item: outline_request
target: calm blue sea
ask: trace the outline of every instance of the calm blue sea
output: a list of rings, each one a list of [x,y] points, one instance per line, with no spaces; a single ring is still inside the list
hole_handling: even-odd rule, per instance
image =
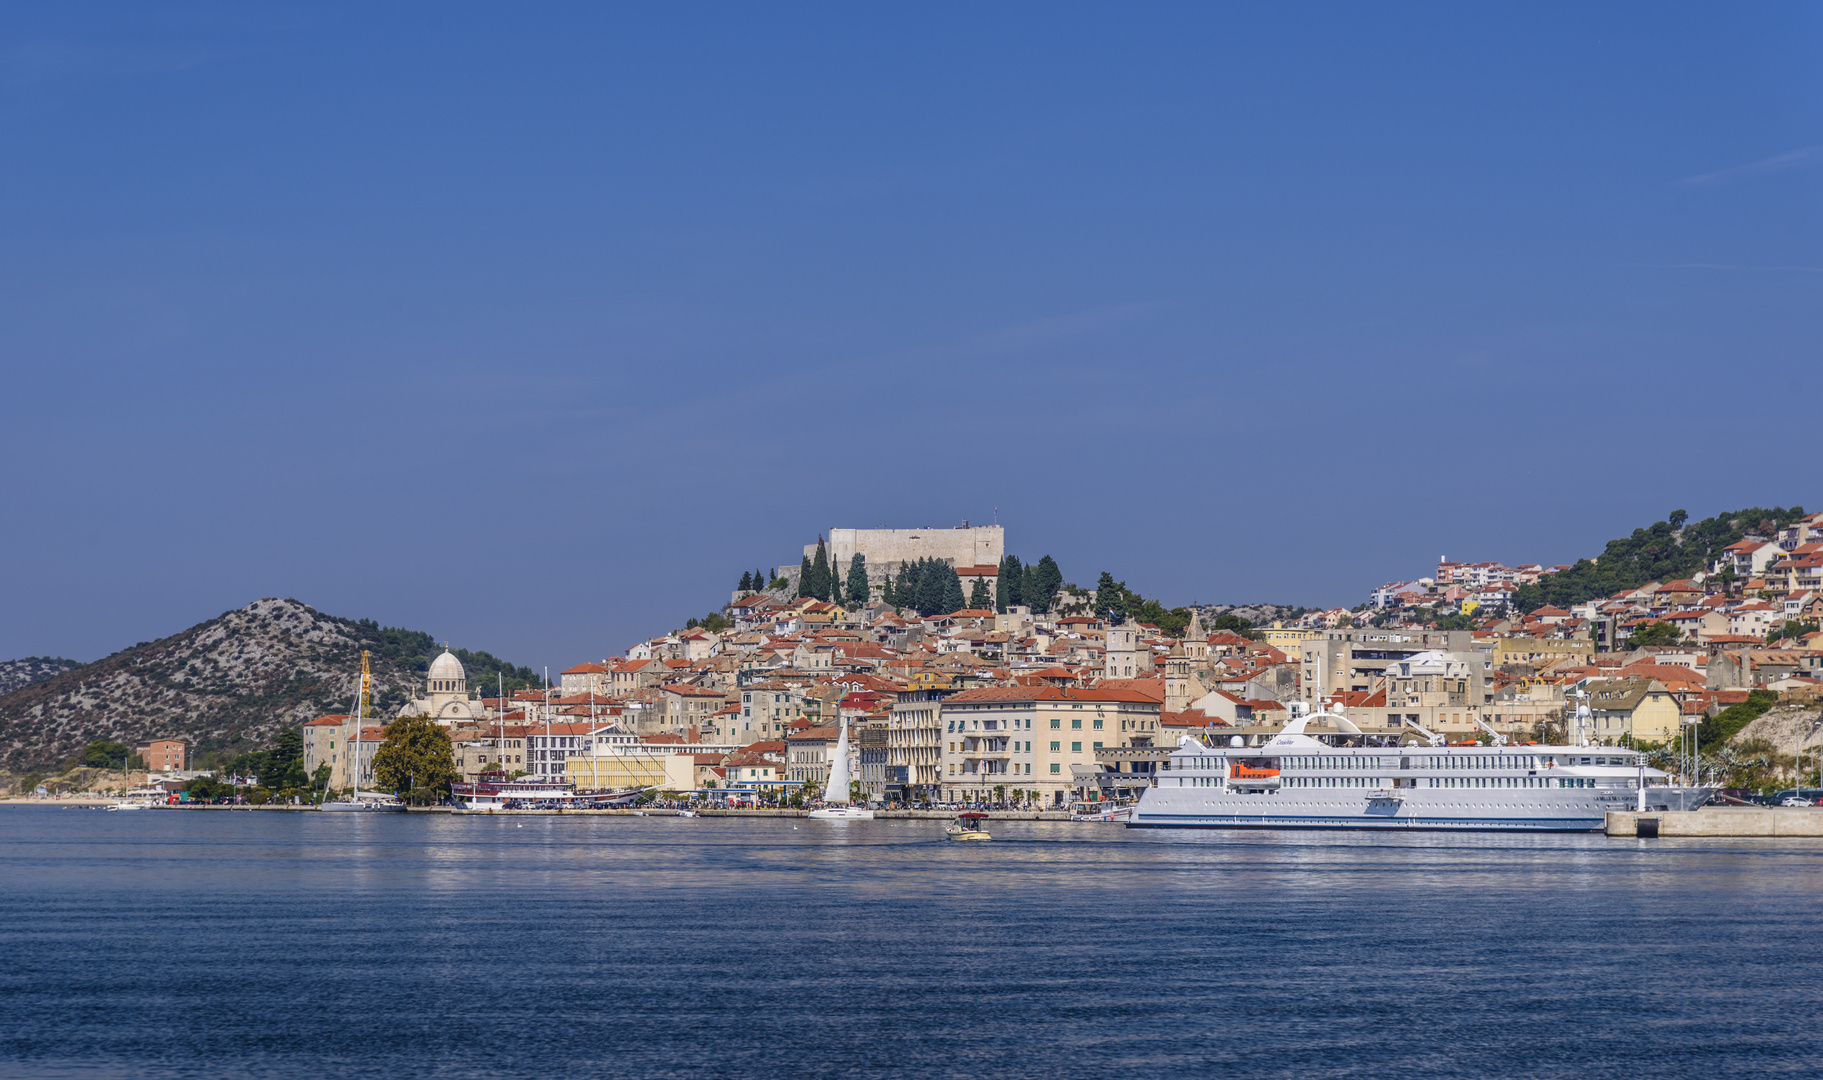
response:
[[[132,814],[4,806],[0,819],[0,1075],[12,1077],[1116,1077],[1740,1077],[1823,1074],[1823,843],[1795,841],[1640,841],[1574,837],[1144,832],[1093,824],[999,823],[992,845],[948,844],[935,823],[335,815],[158,811]]]

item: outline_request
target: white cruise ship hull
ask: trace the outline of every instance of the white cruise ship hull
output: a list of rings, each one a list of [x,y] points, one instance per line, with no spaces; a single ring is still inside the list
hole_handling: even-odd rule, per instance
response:
[[[1646,766],[1639,750],[1607,746],[1475,745],[1390,746],[1374,743],[1342,715],[1324,714],[1337,731],[1319,738],[1305,732],[1312,718],[1295,718],[1276,738],[1255,747],[1209,745],[1185,736],[1127,818],[1129,828],[1223,828],[1579,832],[1601,830],[1608,811],[1701,803],[1704,790],[1664,786],[1665,773]]]
[[[1155,788],[1147,790],[1128,820],[1128,828],[1236,828],[1588,832],[1603,828],[1605,811],[1633,809],[1634,800],[1628,792],[1606,794],[1568,789],[1554,799],[1555,792],[1410,789],[1403,799],[1369,799],[1366,792],[1348,789],[1284,790],[1274,794],[1207,792],[1191,789],[1176,791]],[[1449,798],[1424,798],[1428,795],[1453,796]]]

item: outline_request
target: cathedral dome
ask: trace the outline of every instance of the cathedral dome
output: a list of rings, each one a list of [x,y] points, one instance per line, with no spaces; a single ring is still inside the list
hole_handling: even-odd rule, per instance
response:
[[[458,659],[447,649],[431,663],[428,674],[430,680],[465,680],[465,669]]]

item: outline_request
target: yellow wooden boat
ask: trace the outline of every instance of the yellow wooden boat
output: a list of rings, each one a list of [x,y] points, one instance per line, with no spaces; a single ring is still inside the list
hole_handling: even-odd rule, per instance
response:
[[[945,828],[946,838],[953,841],[988,841],[992,839],[984,824],[988,816],[984,813],[963,813]]]

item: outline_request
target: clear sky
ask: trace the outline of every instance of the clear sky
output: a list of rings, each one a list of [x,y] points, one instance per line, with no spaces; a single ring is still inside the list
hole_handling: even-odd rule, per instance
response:
[[[52,653],[88,660],[272,594],[416,629],[535,666],[602,658],[724,602],[744,569],[792,561],[821,528],[1001,521],[1022,558],[1054,554],[1069,580],[1089,584],[1102,569],[1163,600],[1353,604],[1382,581],[1424,574],[1438,557],[1563,562],[1681,506],[1697,517],[1747,504],[1823,504],[1816,454],[1823,311],[1823,9],[1813,5],[1129,5],[256,5],[12,5],[0,21],[0,351],[6,489],[0,527],[0,657]]]

